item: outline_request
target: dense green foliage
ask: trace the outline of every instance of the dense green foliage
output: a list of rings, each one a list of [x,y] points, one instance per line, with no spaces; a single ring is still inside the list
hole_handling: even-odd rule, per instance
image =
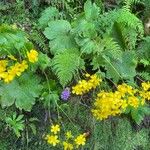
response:
[[[104,120],[98,121],[93,117],[91,111],[98,93],[106,91],[111,93],[117,90],[119,84],[126,83],[134,89],[141,91],[142,83],[146,83],[149,87],[150,75],[150,4],[149,0],[46,0],[2,0],[0,3],[0,103],[0,150],[6,150],[10,149],[15,150],[32,150],[30,149],[45,150],[51,149],[54,150],[63,149],[61,142],[55,147],[47,143],[45,139],[51,124],[60,124],[62,133],[59,137],[65,142],[64,134],[70,129],[75,137],[81,133],[85,134],[86,142],[80,147],[75,147],[75,149],[96,150],[150,150],[150,107],[149,103],[150,97],[150,87],[143,92],[134,94],[142,101],[142,95],[144,92],[145,99],[144,104],[140,104],[137,108],[129,106],[123,113],[118,116],[112,115]],[[95,74],[103,81],[96,88],[87,93],[81,95],[72,92],[74,86],[83,82],[85,86],[90,78],[87,74]],[[17,65],[21,65],[25,60],[24,69],[18,70]],[[69,98],[65,99],[63,93],[66,89],[69,94]],[[14,69],[15,76],[11,76],[11,71]]]

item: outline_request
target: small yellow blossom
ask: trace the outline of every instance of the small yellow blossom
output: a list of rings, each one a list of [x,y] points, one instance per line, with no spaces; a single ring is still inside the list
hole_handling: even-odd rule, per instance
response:
[[[73,144],[71,144],[67,142],[63,142],[64,150],[73,150]]]
[[[8,61],[6,60],[0,60],[0,74],[6,71],[6,67],[8,63]]]
[[[145,83],[147,82],[143,82],[142,85],[142,87],[144,91],[148,91],[150,88],[150,82]]]
[[[69,139],[73,138],[73,136],[71,132],[72,131],[67,131],[65,135],[67,139]]]
[[[38,52],[37,51],[32,49],[32,50],[29,51],[31,52],[27,52],[27,54],[28,58],[31,63],[34,63],[38,61]]]
[[[85,75],[87,78],[90,77],[90,74],[86,73]]]
[[[80,80],[77,85],[73,86],[72,89],[72,93],[77,95],[81,95],[85,93],[91,91],[89,90],[94,89],[103,81],[95,74],[90,76],[89,74],[86,74],[86,77],[88,77],[88,80]]]
[[[3,69],[0,70],[1,71],[0,74],[0,78],[4,80],[5,83],[8,83],[12,81],[16,76],[17,75],[18,76],[22,75],[20,74],[25,71],[28,67],[27,63],[24,59],[21,63],[17,62],[12,66],[10,66],[6,71],[6,61],[3,65]]]
[[[17,26],[15,22],[12,26],[13,29],[17,29]]]
[[[74,141],[75,141],[75,142],[77,146],[77,147],[81,145],[83,146],[83,144],[84,146],[86,141],[85,134],[80,134],[82,135],[77,136]]]
[[[128,104],[133,107],[136,108],[138,107],[140,103],[139,104],[139,99],[138,98],[134,96],[130,96],[129,98],[128,96]]]
[[[55,135],[56,134],[60,131],[60,127],[57,123],[57,125],[52,125],[51,128],[51,133],[52,131]]]
[[[56,135],[47,135],[45,139],[46,139],[48,143],[54,146],[55,146],[61,141],[58,140],[58,136]]]

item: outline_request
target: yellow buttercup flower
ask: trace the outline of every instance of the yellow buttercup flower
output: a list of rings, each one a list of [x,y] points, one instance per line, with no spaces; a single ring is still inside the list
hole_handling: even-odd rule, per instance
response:
[[[80,134],[82,135],[77,136],[74,141],[75,141],[75,142],[77,146],[77,147],[81,145],[83,146],[83,144],[84,146],[86,141],[85,134]]]
[[[150,82],[145,83],[147,82],[143,82],[142,85],[142,87],[144,91],[148,91],[150,88]]]
[[[28,58],[31,63],[34,63],[38,61],[38,52],[37,51],[32,49],[32,50],[29,51],[31,52],[27,52],[27,54]]]
[[[139,106],[140,102],[138,98],[134,96],[130,96],[129,98],[128,96],[128,104],[133,107],[136,108]]]
[[[2,78],[6,84],[7,83],[8,83],[12,81],[16,76],[17,75],[18,76],[22,75],[20,74],[25,71],[28,67],[27,63],[24,59],[21,63],[16,62],[12,67],[11,65],[7,71],[6,68],[6,61],[5,63],[3,62],[4,63],[3,66],[4,68],[0,70],[3,72],[0,72],[0,78]]]
[[[8,63],[8,61],[6,60],[0,60],[0,73],[2,73],[6,71],[6,67]]]
[[[64,150],[73,150],[73,144],[71,144],[67,142],[63,142]]]
[[[94,104],[95,108],[93,109],[92,110],[93,115],[98,119],[100,120],[108,118],[110,116],[115,116],[120,114],[125,110],[127,106],[127,102],[121,98],[121,97],[118,92],[105,92],[103,91],[99,93],[97,98]]]
[[[51,128],[51,132],[55,134],[56,134],[60,131],[60,127],[57,123],[57,125],[52,125]]]
[[[71,132],[72,131],[67,131],[65,135],[67,139],[69,139],[73,138],[73,136]]]
[[[11,74],[7,72],[3,74],[4,82],[7,83],[8,83],[14,79],[15,75],[13,74]]]
[[[89,90],[94,89],[103,81],[95,74],[90,76],[89,74],[84,75],[89,79],[85,80],[80,80],[77,85],[73,86],[72,89],[72,93],[77,95],[81,95],[85,93],[91,91]]]
[[[55,146],[61,141],[58,140],[58,136],[56,135],[47,135],[45,139],[46,139],[48,143],[54,146]]]
[[[24,59],[20,65],[20,71],[23,72],[28,68],[27,60],[26,62]]]

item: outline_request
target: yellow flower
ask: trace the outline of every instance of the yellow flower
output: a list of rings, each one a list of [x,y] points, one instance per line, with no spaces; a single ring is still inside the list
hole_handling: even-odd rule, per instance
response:
[[[54,134],[58,134],[56,133],[60,131],[60,127],[57,123],[57,125],[52,125],[51,128],[51,132],[53,132]]]
[[[64,150],[73,150],[73,145],[67,142],[63,142]]]
[[[32,49],[32,50],[29,51],[31,52],[27,52],[27,54],[28,58],[31,63],[34,63],[38,61],[38,52],[37,51]]]
[[[71,132],[72,131],[67,131],[66,134],[65,134],[67,139],[73,138],[73,136]]]
[[[144,91],[148,91],[150,87],[150,82],[145,83],[147,82],[143,82],[142,85],[142,87]]]
[[[17,29],[17,26],[15,22],[12,26],[13,29]]]
[[[0,60],[0,73],[2,73],[6,71],[6,67],[8,63],[8,61],[6,60]]]
[[[48,143],[54,146],[55,146],[61,141],[58,140],[58,136],[56,135],[47,135],[45,139],[46,139]]]
[[[90,91],[91,89],[95,89],[100,83],[101,82],[103,81],[99,78],[98,78],[96,74],[90,76],[89,74],[84,75],[89,78],[87,79],[89,80],[80,80],[77,85],[73,86],[72,89],[72,93],[77,95],[81,95],[85,93]]]
[[[86,73],[85,75],[87,78],[90,77],[90,74]]]
[[[81,146],[85,145],[86,140],[85,135],[86,134],[80,134],[82,135],[77,136],[75,140],[74,140],[77,146],[78,148],[78,146],[83,145]]]
[[[20,71],[23,72],[28,68],[27,60],[26,62],[24,59],[20,65]]]
[[[134,96],[130,96],[129,98],[128,96],[128,104],[133,107],[136,108],[139,106],[139,99],[138,98]]]
[[[15,75],[14,74],[10,74],[6,72],[3,77],[4,78],[4,82],[7,83],[8,83],[14,79]]]

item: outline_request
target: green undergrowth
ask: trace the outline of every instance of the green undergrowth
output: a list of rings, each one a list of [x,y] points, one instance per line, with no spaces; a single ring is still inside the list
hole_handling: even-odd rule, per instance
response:
[[[87,143],[83,150],[149,150],[150,146],[150,138],[149,136],[150,132],[150,128],[142,128],[139,130],[135,130],[129,120],[129,119],[124,117],[112,118],[102,121],[95,121],[90,112],[90,109],[88,109],[87,101],[84,99],[81,103],[80,99],[72,98],[69,102],[69,108],[68,103],[64,103],[59,111],[59,117],[53,111],[51,115],[53,117],[49,119],[48,113],[42,108],[40,108],[40,104],[33,108],[32,114],[31,112],[30,117],[33,115],[40,120],[35,126],[38,126],[37,131],[37,136],[29,134],[28,141],[28,145],[26,139],[20,139],[22,138],[16,140],[15,135],[8,131],[8,130],[1,121],[0,128],[1,133],[0,144],[0,150],[9,150],[7,149],[16,150],[32,150],[36,148],[36,150],[47,150],[51,149],[49,145],[44,141],[44,135],[48,132],[50,124],[50,119],[56,120],[57,116],[62,127],[62,131],[71,130],[74,135],[76,135],[83,132],[88,134],[87,139]],[[56,150],[59,148],[52,148],[52,150]],[[1,117],[3,112],[1,111]]]

